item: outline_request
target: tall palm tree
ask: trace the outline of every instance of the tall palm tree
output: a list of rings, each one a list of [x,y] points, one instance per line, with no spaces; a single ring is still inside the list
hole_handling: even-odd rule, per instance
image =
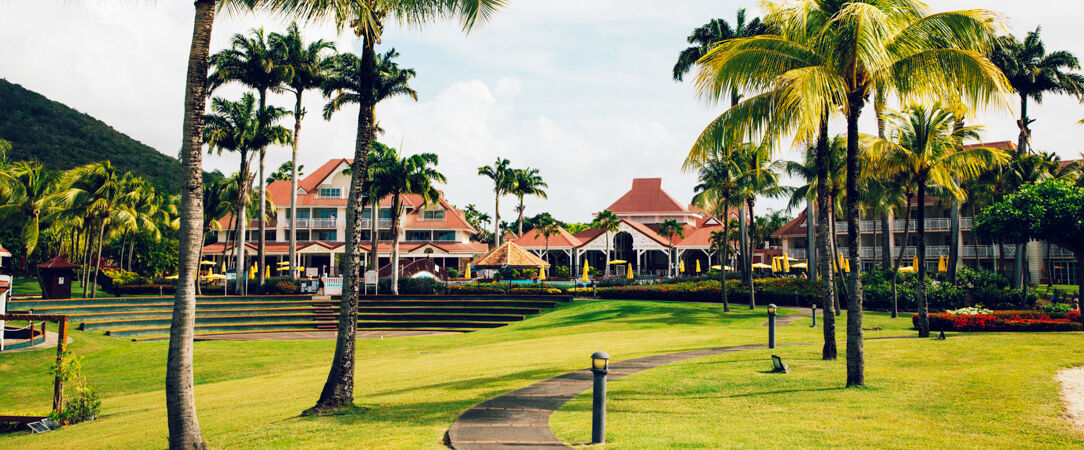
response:
[[[659,226],[658,234],[668,239],[668,251],[669,255],[668,259],[670,262],[668,269],[668,275],[673,275],[675,263],[673,262],[676,258],[674,254],[674,246],[673,239],[675,235],[683,239],[684,237],[684,228],[680,223],[673,219],[667,219]]]
[[[748,227],[749,223],[746,218],[746,211],[750,222],[755,217],[754,208],[758,196],[773,198],[781,196],[785,193],[785,188],[779,185],[779,178],[776,170],[784,164],[771,159],[771,148],[748,144],[739,147],[735,155],[742,172],[739,177],[738,184],[738,191],[745,203],[744,207],[739,207],[739,221],[741,257],[743,282],[749,287],[750,309],[755,309],[755,292],[752,275],[753,246],[749,238]]]
[[[0,214],[13,223],[22,223],[22,229],[20,235],[26,260],[30,259],[38,245],[39,236],[46,223],[43,219],[50,213],[54,192],[57,187],[58,178],[55,173],[44,169],[39,162],[18,161],[0,171],[0,182],[5,202],[0,208]]]
[[[238,82],[256,91],[258,98],[258,112],[267,109],[267,92],[282,93],[289,72],[286,67],[278,64],[275,53],[265,35],[263,28],[250,30],[250,36],[235,34],[231,40],[231,48],[223,50],[211,56],[211,62],[215,69],[208,77],[210,91],[230,82]],[[265,245],[266,213],[264,208],[266,187],[265,164],[266,148],[273,142],[267,142],[255,149],[258,155],[260,190],[260,209],[258,228],[259,232],[256,263],[259,281],[262,285],[265,280]],[[258,116],[260,128],[274,125],[264,121],[270,117]]]
[[[683,81],[683,77],[690,71],[697,62],[701,58],[720,42],[736,38],[744,38],[767,33],[769,28],[758,18],[754,18],[746,24],[746,10],[742,8],[737,11],[736,23],[732,26],[723,18],[712,19],[707,23],[695,29],[686,39],[688,43],[692,45],[681,52],[673,69],[673,80],[678,81]],[[732,101],[738,101],[738,95],[732,95]]]
[[[558,234],[560,226],[552,218],[545,218],[539,223],[535,229],[537,233],[543,237],[545,241],[545,253],[547,262],[549,262],[549,241],[552,236]]]
[[[734,206],[741,207],[742,199],[738,190],[738,179],[741,175],[742,169],[738,161],[734,159],[732,155],[724,151],[717,151],[710,158],[700,163],[698,178],[698,183],[694,188],[693,203],[705,210],[709,211],[723,223],[723,237],[729,237],[729,209]],[[722,246],[720,269],[721,297],[725,311],[729,311],[728,299],[725,280],[726,266],[729,256],[729,245],[727,240]]]
[[[510,192],[515,188],[516,178],[515,169],[510,168],[510,163],[509,159],[497,157],[493,165],[480,167],[478,169],[478,174],[490,178],[494,184],[495,205],[494,224],[494,247],[501,246],[502,237],[500,231],[500,213],[499,208],[500,198]]]
[[[344,4],[337,2],[314,2],[307,11],[328,12],[336,18],[340,28],[348,23],[356,36],[362,40],[361,68],[362,72],[358,101],[360,108],[350,189],[348,197],[343,301],[340,314],[334,359],[319,400],[307,413],[313,413],[345,407],[353,403],[354,347],[355,341],[358,286],[362,264],[361,237],[364,230],[361,214],[363,206],[358,203],[367,191],[368,164],[367,159],[371,143],[375,138],[375,106],[378,100],[377,83],[379,78],[375,46],[381,40],[386,20],[408,25],[421,25],[445,18],[458,18],[464,31],[468,31],[479,21],[486,21],[504,4],[504,0],[355,0]]]
[[[977,139],[979,127],[974,126],[958,127],[954,113],[937,104],[927,106],[915,104],[908,107],[902,113],[889,115],[890,128],[889,139],[872,138],[870,144],[872,151],[884,160],[877,165],[879,169],[906,172],[917,186],[917,249],[919,281],[917,291],[919,337],[928,337],[930,332],[925,284],[926,266],[925,221],[925,204],[927,189],[936,187],[962,201],[966,196],[958,181],[959,177],[969,178],[977,176],[985,169],[1006,159],[1006,155],[1000,150],[983,147],[963,149],[960,144],[967,139]]]
[[[1033,99],[1038,105],[1042,103],[1044,93],[1068,95],[1072,95],[1078,98],[1084,97],[1084,78],[1081,74],[1068,72],[1080,68],[1078,59],[1068,51],[1055,51],[1048,54],[1040,36],[1041,27],[1036,27],[1035,31],[1028,32],[1022,42],[1012,35],[999,36],[990,52],[990,59],[1005,75],[1018,96],[1020,103],[1020,115],[1017,123],[1019,130],[1017,149],[1021,155],[1029,152],[1031,141],[1031,133],[1030,124],[1036,120],[1028,117],[1028,98]]]
[[[118,173],[110,162],[107,160],[74,168],[65,175],[66,179],[63,192],[59,194],[63,201],[66,209],[73,212],[77,211],[91,218],[98,225],[96,256],[93,261],[95,273],[84,284],[84,291],[90,283],[90,298],[96,297],[96,281],[101,268],[101,256],[106,231],[118,218],[119,207],[133,194],[125,190],[124,176]]]
[[[607,209],[602,211],[595,216],[590,225],[591,229],[600,230],[603,232],[603,238],[606,245],[605,262],[605,273],[606,278],[610,276],[611,246],[611,239],[610,234],[618,231],[621,221],[616,214]]]
[[[295,101],[293,113],[294,120],[292,153],[290,162],[291,173],[289,178],[291,182],[289,241],[289,275],[295,278],[297,273],[296,236],[297,209],[296,204],[300,166],[297,161],[301,123],[306,113],[302,106],[302,99],[305,91],[319,88],[331,66],[331,61],[327,54],[336,52],[334,43],[322,40],[306,43],[301,34],[295,21],[288,28],[286,34],[272,33],[269,37],[269,43],[272,50],[272,59],[275,65],[283,70],[284,90],[294,93]]]
[[[203,199],[202,203],[203,211],[203,223],[201,243],[205,243],[208,237],[212,231],[222,231],[222,227],[219,220],[227,216],[230,211],[230,206],[234,197],[229,196],[230,178],[223,178],[207,184],[203,191]],[[203,245],[201,245],[198,256],[200,261],[202,261],[203,253]],[[200,289],[197,282],[197,294]]]
[[[406,194],[418,195],[422,200],[422,204],[415,207],[423,209],[426,205],[438,203],[440,194],[434,184],[447,182],[445,176],[436,170],[438,155],[430,153],[425,153],[402,157],[392,148],[373,168],[371,183],[380,187],[379,191],[387,193],[391,199],[391,235],[392,239],[391,256],[391,287],[393,295],[398,295],[399,263],[399,222],[404,209],[402,198]]]
[[[523,218],[525,206],[524,201],[525,196],[530,195],[545,199],[547,196],[545,189],[549,187],[543,180],[538,169],[532,168],[524,169],[513,169],[514,186],[509,192],[518,198],[518,205],[516,209],[518,214],[518,235],[523,236]]]
[[[700,60],[702,69],[697,81],[705,97],[716,100],[735,89],[770,92],[749,98],[747,106],[739,104],[713,122],[698,141],[697,147],[707,152],[724,134],[743,136],[758,130],[775,137],[794,134],[801,143],[817,136],[818,143],[825,142],[828,111],[839,109],[845,114],[847,126],[847,174],[845,194],[849,256],[853,268],[848,279],[848,386],[864,385],[864,352],[862,344],[862,289],[860,280],[858,166],[859,149],[858,118],[874,89],[903,98],[932,98],[958,92],[970,106],[999,100],[999,95],[1009,90],[1006,79],[984,55],[991,46],[998,16],[986,10],[969,10],[930,14],[927,7],[916,0],[824,1],[807,0],[796,2],[765,2],[766,23],[778,33],[722,42]]]
[[[292,140],[290,131],[277,123],[289,113],[285,109],[272,106],[257,107],[254,96],[250,93],[244,93],[240,100],[235,102],[216,97],[212,101],[212,113],[204,117],[205,124],[204,135],[210,151],[231,151],[239,153],[241,159],[239,174],[241,183],[238,188],[237,209],[235,220],[237,220],[238,240],[236,251],[237,288],[240,289],[245,281],[242,271],[245,266],[244,259],[244,245],[247,229],[247,211],[251,182],[249,167],[253,153],[272,144],[289,144]],[[266,192],[261,183],[258,206],[260,214],[256,216],[261,223],[266,222],[267,214],[266,204],[268,203]],[[258,270],[262,270],[262,266],[258,266]]]

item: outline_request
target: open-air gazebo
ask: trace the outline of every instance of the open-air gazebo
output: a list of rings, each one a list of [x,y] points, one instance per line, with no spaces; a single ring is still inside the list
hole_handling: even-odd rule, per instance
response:
[[[480,256],[469,264],[476,269],[494,269],[513,268],[518,269],[531,268],[550,267],[549,263],[511,241],[509,241],[496,248]]]

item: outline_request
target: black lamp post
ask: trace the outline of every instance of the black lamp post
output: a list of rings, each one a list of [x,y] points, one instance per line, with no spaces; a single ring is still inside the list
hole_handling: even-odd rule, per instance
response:
[[[606,390],[606,377],[608,373],[608,365],[609,355],[603,351],[596,351],[591,355],[592,363],[591,371],[594,375],[593,392],[592,431],[592,444],[605,444],[605,439]]]
[[[811,327],[816,327],[816,321],[817,315],[816,311],[817,307],[816,303],[811,305],[812,309],[812,323]]]
[[[775,304],[770,304],[767,306],[767,310],[769,318],[768,324],[769,332],[769,341],[768,346],[771,350],[775,348],[775,322],[776,312],[777,308]]]

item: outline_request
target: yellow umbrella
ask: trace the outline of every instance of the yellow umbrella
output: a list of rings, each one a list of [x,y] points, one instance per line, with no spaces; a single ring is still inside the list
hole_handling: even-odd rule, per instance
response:
[[[288,266],[290,264],[289,261],[281,261],[277,264],[281,266],[286,265]]]
[[[697,273],[701,273],[702,272],[700,262],[697,258],[695,268]]]
[[[255,279],[256,271],[257,269],[255,265],[251,265],[253,266],[250,266],[249,275],[248,279]]]
[[[466,267],[465,274],[465,278],[470,279],[471,277],[471,267],[469,263]]]
[[[772,259],[771,270],[773,273],[778,272],[778,261],[777,257],[773,257]]]
[[[212,261],[202,261],[201,260],[200,265],[215,265],[216,263]]]
[[[850,264],[850,259],[848,258],[843,260],[844,271],[848,273],[849,273],[851,269]]]
[[[752,268],[757,269],[770,269],[773,267],[769,265],[762,263],[755,263],[751,265]]]
[[[627,271],[627,279],[633,279],[634,277],[631,267],[631,264],[628,264]]]
[[[798,263],[790,266],[792,267],[790,268],[804,269],[808,269],[808,264],[806,263]]]
[[[679,263],[679,272],[684,273],[685,271],[685,265],[683,260],[680,260]]]
[[[212,274],[205,277],[203,278],[211,280],[226,279],[225,275],[219,274]]]
[[[177,275],[173,275],[165,277],[165,279],[174,280],[179,278],[179,276]]]
[[[539,274],[538,279],[541,281],[545,280],[546,278],[545,270],[544,266],[539,266]]]
[[[917,252],[914,256],[913,254],[912,263],[912,269],[917,270],[919,263],[917,255]]]
[[[612,265],[627,264],[627,261],[623,260],[611,260],[608,264]]]
[[[590,267],[588,263],[583,264],[582,273],[582,281],[584,282],[588,282],[589,280],[588,275],[589,271],[589,267]]]
[[[914,266],[903,266],[905,267],[900,267],[897,272],[906,273],[911,273],[916,272],[916,270]]]
[[[271,277],[271,275],[270,266],[265,265],[265,278],[267,278]]]
[[[943,256],[939,257],[938,267],[938,271],[941,272],[947,272],[947,258]]]
[[[789,260],[785,252],[784,251],[782,255],[783,271],[786,272],[790,272],[790,267]]]

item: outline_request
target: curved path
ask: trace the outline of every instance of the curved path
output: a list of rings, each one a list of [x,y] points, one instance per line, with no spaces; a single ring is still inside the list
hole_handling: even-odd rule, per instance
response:
[[[448,444],[455,449],[468,450],[514,447],[569,448],[555,437],[549,426],[549,415],[578,395],[592,388],[594,376],[588,368],[556,376],[494,398],[473,407],[459,416],[448,431]],[[651,368],[695,358],[737,351],[767,348],[764,344],[713,348],[656,355],[610,363],[608,379],[618,379]],[[787,307],[801,313],[777,318],[777,325],[788,325],[809,315],[812,311],[807,308]],[[800,345],[809,343],[790,343],[778,345]]]

